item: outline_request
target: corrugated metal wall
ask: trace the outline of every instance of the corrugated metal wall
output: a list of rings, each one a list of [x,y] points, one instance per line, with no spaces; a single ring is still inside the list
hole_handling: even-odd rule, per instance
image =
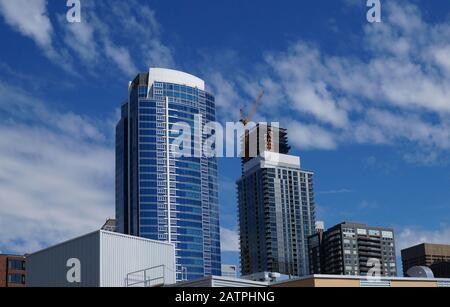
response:
[[[142,270],[161,265],[165,266],[164,276],[166,284],[170,284],[175,283],[175,252],[174,245],[162,242],[148,240],[140,238],[127,236],[115,233],[105,232],[101,232],[101,287],[117,287],[126,286],[126,274]],[[147,278],[158,278],[162,275],[162,270],[155,270],[147,272],[155,276],[147,276]]]
[[[99,231],[55,246],[28,256],[27,259],[26,282],[28,287],[98,287],[100,284],[100,248],[100,238]],[[77,284],[67,282],[67,273],[70,269],[67,265],[67,261],[72,258],[76,258],[80,260],[81,264],[81,283]]]

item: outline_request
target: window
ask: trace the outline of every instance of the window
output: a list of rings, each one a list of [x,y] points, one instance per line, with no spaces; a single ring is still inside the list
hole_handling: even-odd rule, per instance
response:
[[[357,234],[360,235],[367,235],[367,230],[365,229],[357,229]]]
[[[369,230],[369,236],[380,236],[381,234],[381,232],[377,230]]]
[[[9,260],[8,263],[8,268],[11,270],[25,270],[25,262],[20,260]]]
[[[9,274],[8,277],[8,283],[15,284],[25,284],[25,277],[24,275],[16,274]]]
[[[393,233],[390,231],[382,231],[382,237],[385,238],[389,239],[393,239]]]

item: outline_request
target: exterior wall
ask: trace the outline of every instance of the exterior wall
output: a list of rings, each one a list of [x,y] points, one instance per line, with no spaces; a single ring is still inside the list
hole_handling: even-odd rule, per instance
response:
[[[412,288],[416,287],[425,288],[435,288],[438,286],[436,281],[432,281],[426,282],[428,281],[391,281],[391,287],[405,287]]]
[[[139,74],[130,85],[128,103],[123,106],[122,118],[117,127],[116,142],[128,142],[128,144],[119,144],[116,159],[117,163],[125,163],[128,171],[126,180],[121,179],[125,171],[117,172],[118,180],[116,202],[119,224],[124,226],[121,232],[150,239],[171,242],[175,244],[177,252],[177,279],[196,279],[210,275],[221,275],[220,232],[217,175],[217,162],[215,158],[195,157],[178,157],[172,154],[170,143],[180,135],[171,130],[173,124],[182,122],[194,127],[194,119],[202,117],[202,124],[215,121],[215,98],[204,90],[204,81],[185,73],[168,70],[151,68],[148,74]],[[207,136],[196,135],[191,131],[193,139],[202,145]],[[128,184],[128,189],[122,199],[123,184]],[[126,121],[128,123],[123,133],[127,138],[121,137],[122,127]],[[124,159],[123,148],[128,150],[128,161]],[[194,140],[190,146],[194,148]]]
[[[116,160],[115,177],[116,216],[117,222],[117,231],[121,233],[128,233],[129,229],[129,222],[128,185],[128,104],[122,105],[121,112],[122,116],[116,127],[116,152],[115,156]]]
[[[87,235],[49,248],[27,256],[27,287],[100,287],[100,239],[99,232],[95,232]],[[77,284],[67,282],[67,273],[69,269],[67,266],[67,261],[72,258],[76,258],[80,260],[81,266],[81,283]]]
[[[450,261],[446,261],[448,262],[437,262],[431,265],[430,268],[433,272],[435,278],[450,278]]]
[[[7,256],[5,255],[0,255],[0,288],[6,287],[7,285]]]
[[[281,283],[277,283],[271,286],[274,287],[280,287],[293,288],[297,287],[304,288],[311,288],[315,287],[315,280],[311,278],[310,279],[306,279],[298,280],[287,282]]]
[[[101,280],[100,285],[103,287],[125,287],[127,274],[138,271],[154,268],[156,268],[147,272],[154,279],[156,284],[164,281],[166,285],[175,283],[175,250],[172,244],[154,241],[144,240],[140,238],[127,236],[115,233],[105,232],[101,232],[101,257]],[[133,274],[132,278],[139,278],[143,274]],[[164,269],[154,267],[165,265]]]
[[[25,269],[25,257],[21,256],[4,255],[0,255],[0,288],[5,287],[25,287],[25,277],[26,273],[24,267]],[[22,266],[19,268],[15,268],[10,266],[11,261],[18,262]]]
[[[302,279],[292,280],[276,283],[270,286],[275,287],[348,287],[352,288],[365,287],[406,287],[410,288],[419,287],[424,288],[431,287],[433,288],[445,285],[450,286],[450,280],[429,279],[431,280],[424,279],[394,278],[384,278],[379,282],[367,281],[365,277],[358,276],[356,277],[336,277],[329,275],[326,276],[322,275],[316,275],[314,276],[306,277]]]
[[[348,280],[330,279],[318,279],[314,281],[315,285],[315,287],[360,287],[360,281],[358,280]]]
[[[308,238],[309,260],[309,273],[312,274],[323,274],[322,269],[324,266],[324,258],[322,255],[323,233],[323,230],[313,235]]]

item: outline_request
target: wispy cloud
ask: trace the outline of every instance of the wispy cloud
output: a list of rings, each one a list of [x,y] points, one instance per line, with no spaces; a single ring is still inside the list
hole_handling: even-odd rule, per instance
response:
[[[402,228],[396,237],[397,248],[398,250],[398,255],[400,255],[400,251],[403,249],[424,243],[445,244],[450,244],[450,227],[447,225],[443,225],[438,229],[432,230],[415,227],[406,227]]]
[[[288,129],[290,142],[291,143],[298,148],[307,149],[316,149],[331,150],[337,148],[337,143],[334,136],[333,132],[322,127],[318,125],[312,124],[305,124],[295,121],[287,121],[282,124]]]
[[[107,2],[87,0],[82,1],[82,23],[68,23],[64,12],[50,16],[46,0],[36,0],[32,1],[20,0],[0,0],[0,13],[6,24],[26,37],[31,38],[43,52],[48,59],[60,66],[67,72],[78,77],[87,72],[93,75],[116,70],[130,78],[142,68],[146,69],[150,66],[173,66],[174,62],[171,49],[162,42],[160,27],[153,10],[146,5],[134,0],[126,1],[111,0]],[[52,19],[58,21],[52,23]]]
[[[46,49],[52,49],[52,38],[54,30],[48,15],[47,8],[47,0],[36,0],[32,1],[24,0],[16,0],[12,1],[8,0],[0,0],[0,12],[6,23],[18,31],[25,36],[31,38],[40,47]]]
[[[20,253],[31,252],[43,247],[98,228],[106,218],[114,215],[114,167],[114,151],[103,131],[104,126],[95,120],[77,114],[61,112],[51,109],[34,97],[22,90],[1,82],[0,87],[0,113],[4,120],[0,124],[0,228],[9,230],[0,232],[0,250]]]
[[[346,189],[344,188],[342,189],[331,190],[325,191],[320,191],[316,194],[323,195],[341,194],[346,194],[351,193],[354,191],[350,189]]]
[[[226,111],[236,109],[255,95],[255,88],[268,88],[271,94],[263,100],[264,106],[259,109],[259,117],[280,122],[289,128],[291,142],[299,149],[334,149],[347,144],[364,144],[388,146],[395,146],[400,149],[407,162],[431,163],[450,150],[450,58],[449,54],[450,23],[430,23],[424,20],[418,7],[406,1],[388,1],[383,6],[383,24],[365,24],[360,41],[359,52],[348,56],[325,51],[313,42],[301,40],[292,42],[286,51],[265,51],[265,61],[256,64],[254,70],[245,72],[239,69],[232,73],[220,73],[216,78],[216,91],[225,102]],[[414,148],[414,152],[404,152],[403,148]]]

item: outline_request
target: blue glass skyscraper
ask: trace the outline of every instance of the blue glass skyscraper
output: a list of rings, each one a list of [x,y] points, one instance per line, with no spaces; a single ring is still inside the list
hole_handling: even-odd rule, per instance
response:
[[[205,81],[186,73],[167,69],[151,68],[148,73],[140,73],[129,85],[129,97],[121,109],[121,118],[116,128],[116,216],[118,223],[118,231],[127,234],[174,243],[176,247],[177,279],[196,279],[210,275],[221,275],[220,236],[217,176],[217,163],[215,158],[207,158],[202,155],[194,155],[190,157],[180,157],[173,154],[171,144],[178,135],[171,129],[174,123],[183,122],[195,127],[194,118],[201,118],[201,125],[215,120],[215,98],[205,91]],[[206,137],[192,129],[192,149],[197,142],[203,144]]]

